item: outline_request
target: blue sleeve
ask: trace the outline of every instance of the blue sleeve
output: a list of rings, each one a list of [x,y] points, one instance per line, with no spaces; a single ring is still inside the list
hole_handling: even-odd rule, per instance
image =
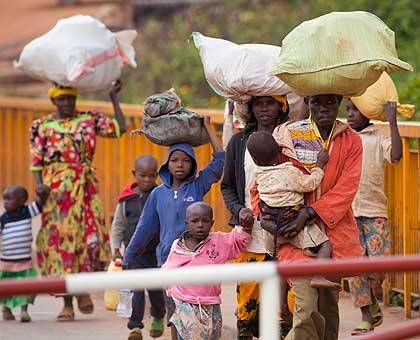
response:
[[[134,258],[143,253],[150,241],[154,239],[159,233],[160,224],[159,221],[159,217],[157,212],[157,208],[156,189],[150,195],[146,201],[142,214],[136,227],[136,229],[125,251],[123,258],[123,265],[127,267],[133,262]]]
[[[205,168],[201,171],[196,179],[196,184],[199,188],[203,196],[210,190],[212,184],[215,183],[221,179],[223,172],[225,157],[225,151],[219,152],[213,152],[213,158]]]

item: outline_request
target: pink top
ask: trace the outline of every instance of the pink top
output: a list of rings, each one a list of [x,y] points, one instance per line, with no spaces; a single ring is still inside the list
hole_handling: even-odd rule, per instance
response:
[[[203,241],[192,251],[184,246],[183,238],[189,234],[185,233],[179,238],[173,242],[168,259],[162,268],[168,269],[186,266],[221,264],[225,263],[240,256],[240,251],[245,248],[248,243],[251,239],[251,235],[246,232],[240,227],[237,227],[229,233],[218,232],[210,233],[207,239]],[[179,300],[190,303],[207,305],[220,304],[221,284],[214,284],[212,285],[174,286],[167,288],[167,294]]]

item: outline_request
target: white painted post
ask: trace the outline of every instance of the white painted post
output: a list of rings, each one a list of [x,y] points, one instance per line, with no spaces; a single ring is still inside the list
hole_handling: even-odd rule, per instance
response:
[[[279,286],[280,282],[279,277],[276,272],[272,277],[264,278],[260,286],[260,312],[259,317],[260,339],[265,340],[276,340],[280,339],[280,334],[278,318],[279,308]]]

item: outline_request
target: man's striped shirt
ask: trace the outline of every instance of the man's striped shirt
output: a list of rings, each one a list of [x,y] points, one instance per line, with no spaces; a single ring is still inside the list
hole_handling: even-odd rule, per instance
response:
[[[0,218],[0,232],[2,249],[1,260],[6,261],[25,261],[31,259],[32,251],[32,243],[33,239],[32,232],[32,218],[39,214],[40,210],[36,202],[35,202],[23,207],[20,212],[16,214],[4,213]]]

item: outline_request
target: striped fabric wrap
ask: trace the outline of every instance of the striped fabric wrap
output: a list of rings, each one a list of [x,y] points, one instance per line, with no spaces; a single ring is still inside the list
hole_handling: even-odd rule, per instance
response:
[[[293,142],[293,146],[296,152],[298,160],[308,169],[310,170],[316,167],[317,156],[319,152],[323,147],[322,143],[317,136],[313,127],[309,120],[304,120],[298,121],[287,126],[287,130],[288,129]]]

